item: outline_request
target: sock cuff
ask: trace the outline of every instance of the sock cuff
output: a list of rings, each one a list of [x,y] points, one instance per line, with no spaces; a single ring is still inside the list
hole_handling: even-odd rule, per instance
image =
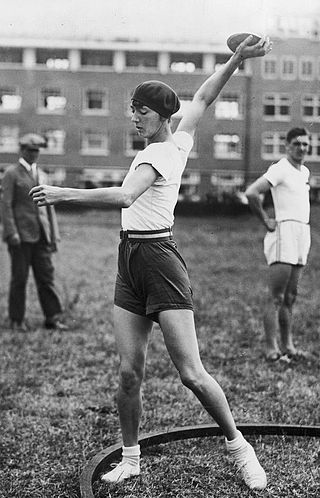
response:
[[[140,456],[140,446],[138,443],[138,445],[127,447],[123,446],[122,449],[122,456],[127,457],[136,456]]]
[[[226,439],[225,438],[226,445],[228,450],[235,450],[239,448],[243,445],[243,443],[245,440],[241,432],[238,429],[238,434],[236,438],[230,441]]]

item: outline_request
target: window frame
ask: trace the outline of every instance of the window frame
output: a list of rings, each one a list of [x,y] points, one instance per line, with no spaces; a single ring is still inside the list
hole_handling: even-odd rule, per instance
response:
[[[110,113],[109,105],[110,101],[109,94],[109,90],[104,88],[98,88],[88,87],[83,89],[82,96],[82,114],[87,115],[109,115]],[[91,108],[84,106],[87,104],[88,100],[87,94],[90,92],[100,92],[105,95],[103,101],[104,105],[101,109],[95,108],[91,109]]]
[[[298,61],[296,56],[288,55],[282,55],[280,59],[280,75],[282,80],[291,81],[292,81],[297,79],[298,65]],[[283,68],[284,70],[284,64],[287,62],[292,62],[293,64],[293,72],[291,73],[284,73]]]
[[[261,158],[268,161],[273,160],[277,160],[284,155],[285,151],[285,145],[286,133],[281,131],[266,131],[262,133],[261,140]],[[264,152],[264,146],[272,145],[273,149],[272,153],[268,153]],[[271,140],[268,143],[266,140],[268,135],[271,136]]]
[[[241,160],[243,157],[243,147],[240,134],[234,133],[215,133],[213,136],[213,156],[215,159],[228,160]],[[238,137],[238,146],[239,150],[237,151],[228,151],[225,153],[217,153],[216,146],[215,138],[219,136],[230,137],[234,137],[234,136]],[[232,140],[228,141],[230,142],[225,141],[220,143],[227,143],[227,147],[231,142],[232,144]]]
[[[274,92],[267,92],[262,95],[262,100],[263,110],[262,114],[265,121],[282,121],[286,122],[291,120],[291,108],[293,101],[291,95],[286,93]],[[274,105],[275,111],[274,115],[265,114],[265,105],[272,105],[265,102],[268,97],[274,97]],[[289,114],[283,116],[280,112],[280,108],[285,104],[281,103],[281,98],[285,98],[289,100],[287,106],[289,109]]]
[[[110,137],[108,132],[104,132],[100,130],[88,128],[81,130],[81,135],[80,142],[81,140],[80,151],[80,155],[102,156],[107,157],[110,153]],[[103,140],[102,139],[103,146],[100,148],[90,148],[84,144],[90,142],[84,139],[90,134],[100,136]]]
[[[10,113],[15,114],[20,112],[22,105],[22,98],[19,91],[18,87],[14,85],[10,86],[11,85],[4,85],[0,87],[0,98],[7,94],[2,92],[1,90],[6,89],[13,90],[14,93],[10,96],[15,96],[20,98],[20,104],[18,108],[14,109],[10,109],[3,108],[1,104],[0,105],[0,113],[8,114]]]

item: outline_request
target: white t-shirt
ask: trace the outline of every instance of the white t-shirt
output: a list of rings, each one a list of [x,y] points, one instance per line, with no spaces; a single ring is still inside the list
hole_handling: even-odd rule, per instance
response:
[[[188,156],[193,144],[193,138],[187,133],[182,131],[174,133],[173,137],[175,143],[167,142],[153,143],[149,145],[142,151],[138,152],[130,167],[128,174],[124,180],[123,185],[140,164],[145,163],[150,164],[159,174],[155,182],[128,208],[122,208],[122,230],[156,230],[171,227],[174,221],[174,210],[178,197],[182,174],[185,168]]]
[[[309,189],[310,191],[309,180],[310,173],[308,168],[301,164],[301,169],[297,169],[289,162],[287,158],[282,158],[280,161],[270,166],[263,177],[267,179],[272,186],[271,191],[274,205],[276,221],[291,220],[299,221],[303,223],[309,223],[310,212]]]

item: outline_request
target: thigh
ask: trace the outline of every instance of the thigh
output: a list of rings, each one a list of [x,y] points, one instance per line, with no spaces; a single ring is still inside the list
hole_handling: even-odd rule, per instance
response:
[[[133,313],[117,306],[114,306],[114,331],[116,343],[122,366],[125,366],[137,369],[141,368],[144,369],[148,342],[151,331],[152,330],[153,322],[147,318]]]
[[[52,253],[50,247],[40,242],[36,244],[33,250],[31,264],[35,279],[39,282],[52,282],[53,280],[54,269],[52,261]]]
[[[284,295],[291,278],[292,269],[296,267],[289,264],[283,263],[274,263],[269,268],[269,284],[270,290],[273,296],[276,296],[280,294]]]
[[[33,244],[23,243],[15,246],[9,246],[8,248],[11,260],[11,271],[12,277],[15,282],[26,282],[28,277],[29,269],[31,263],[32,245]]]
[[[167,310],[159,313],[159,322],[164,338],[165,343],[170,356],[174,364],[180,373],[185,368],[194,368],[202,366],[199,351],[194,321],[194,316],[193,311],[186,309],[184,310]]]

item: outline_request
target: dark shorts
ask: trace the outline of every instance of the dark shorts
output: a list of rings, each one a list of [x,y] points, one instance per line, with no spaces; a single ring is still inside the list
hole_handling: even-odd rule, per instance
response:
[[[122,308],[139,315],[158,321],[158,313],[165,310],[180,309],[193,309],[192,291],[185,262],[179,253],[175,242],[171,240],[152,242],[139,242],[132,240],[125,239],[120,242],[118,254],[118,272],[116,280],[114,304]]]

